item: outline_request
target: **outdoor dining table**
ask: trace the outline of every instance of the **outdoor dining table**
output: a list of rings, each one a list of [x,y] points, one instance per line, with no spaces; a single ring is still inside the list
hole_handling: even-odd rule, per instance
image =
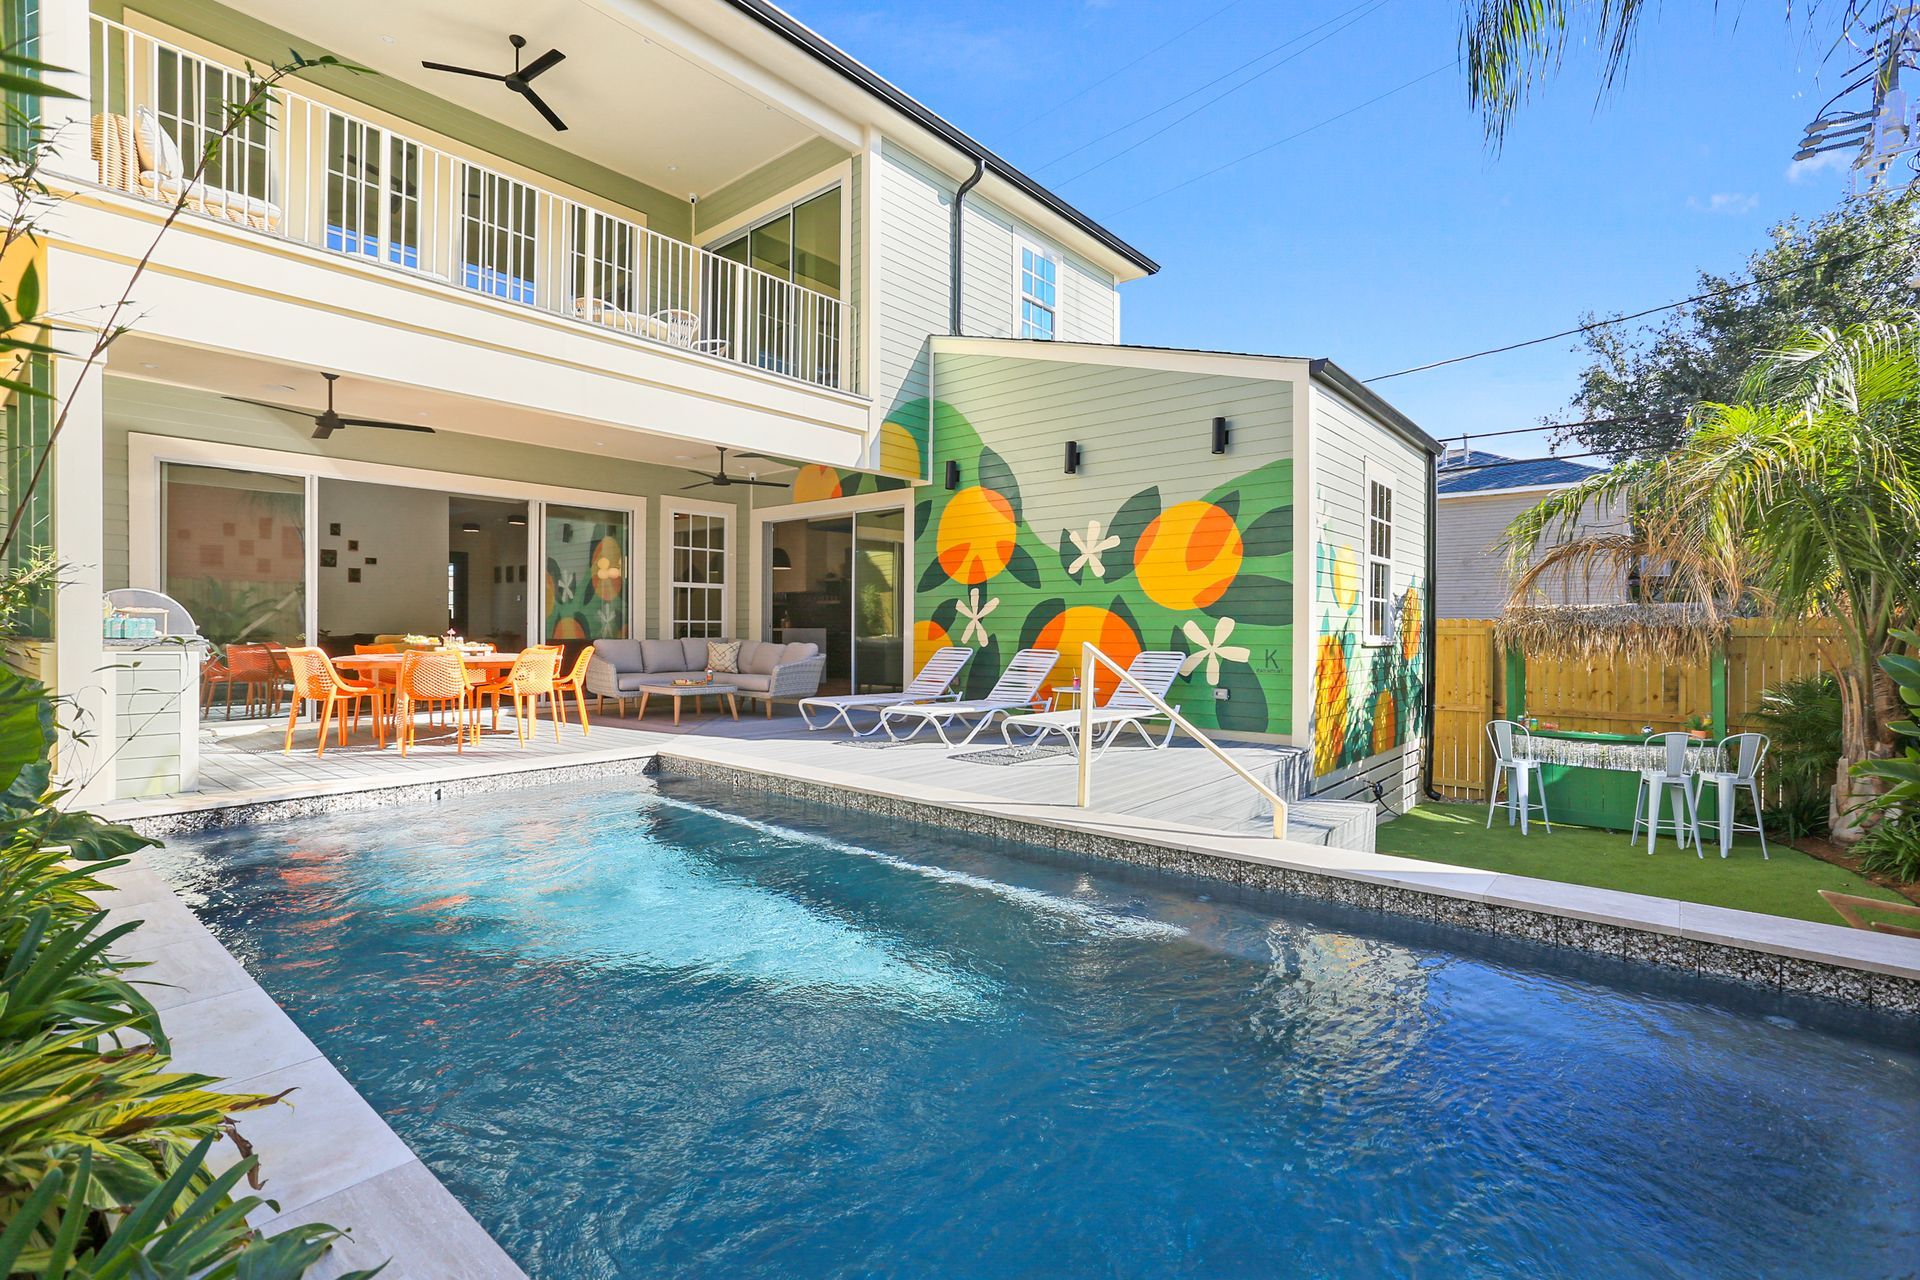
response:
[[[1551,818],[1556,822],[1623,831],[1632,829],[1642,770],[1665,765],[1664,748],[1644,743],[1647,735],[1536,729],[1531,734],[1531,757],[1542,762],[1541,774]],[[1722,769],[1722,753],[1715,743],[1701,739],[1687,748],[1690,772]]]
[[[401,664],[406,655],[402,653],[362,654],[333,658],[335,668],[390,686],[396,683]],[[462,663],[468,670],[470,683],[474,682],[474,674],[479,673],[489,680],[497,679],[511,669],[520,654],[514,653],[489,652],[462,655]]]

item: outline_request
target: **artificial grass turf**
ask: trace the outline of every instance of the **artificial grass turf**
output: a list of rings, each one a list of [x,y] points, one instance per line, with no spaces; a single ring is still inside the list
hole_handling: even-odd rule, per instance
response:
[[[1649,857],[1644,834],[1630,845],[1624,833],[1556,824],[1551,835],[1536,820],[1527,836],[1507,824],[1504,810],[1495,813],[1492,830],[1487,830],[1485,805],[1428,803],[1377,828],[1378,851],[1508,874],[1527,876],[1840,925],[1844,923],[1816,893],[1821,888],[1899,903],[1906,900],[1844,869],[1806,855],[1777,840],[1769,841],[1770,860],[1763,860],[1757,838],[1740,836],[1724,862],[1710,836],[1704,861],[1691,849],[1677,850],[1671,836],[1662,835]]]

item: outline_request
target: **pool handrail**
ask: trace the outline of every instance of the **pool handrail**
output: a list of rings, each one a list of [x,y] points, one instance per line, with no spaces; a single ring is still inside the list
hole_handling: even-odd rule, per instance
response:
[[[1266,799],[1273,808],[1273,834],[1276,839],[1286,838],[1288,804],[1278,793],[1236,760],[1165,701],[1091,643],[1082,643],[1080,689],[1094,690],[1097,668],[1104,667],[1124,685],[1169,719],[1174,728],[1183,729],[1201,746],[1222,762]],[[1077,806],[1084,809],[1091,807],[1093,753],[1091,739],[1092,697],[1079,698],[1078,771]]]

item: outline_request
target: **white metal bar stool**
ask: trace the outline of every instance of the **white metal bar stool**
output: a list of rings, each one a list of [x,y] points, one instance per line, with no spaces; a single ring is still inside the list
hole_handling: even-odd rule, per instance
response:
[[[1664,753],[1663,765],[1641,769],[1633,826],[1629,837],[1630,843],[1637,838],[1643,822],[1647,830],[1648,853],[1652,856],[1661,824],[1660,812],[1662,796],[1671,792],[1673,811],[1669,827],[1680,849],[1687,847],[1689,833],[1696,828],[1693,791],[1688,756],[1691,736],[1684,732],[1668,732],[1647,736],[1643,745],[1661,747]]]
[[[1762,733],[1749,732],[1726,736],[1718,745],[1723,769],[1698,772],[1694,784],[1694,821],[1696,849],[1701,842],[1699,810],[1700,799],[1706,785],[1715,785],[1717,802],[1714,818],[1707,824],[1715,828],[1721,858],[1728,858],[1733,837],[1739,832],[1752,832],[1759,836],[1764,859],[1770,860],[1765,839],[1762,801],[1758,788],[1759,769],[1770,745],[1770,739]],[[1752,824],[1739,823],[1734,819],[1737,794],[1743,789],[1749,794],[1756,819]]]
[[[1534,758],[1531,733],[1525,725],[1512,720],[1497,720],[1488,723],[1486,731],[1494,753],[1494,776],[1490,782],[1487,827],[1491,826],[1501,784],[1506,783],[1509,826],[1518,821],[1523,835],[1527,835],[1530,810],[1536,806],[1549,834],[1552,829],[1546,801],[1541,761]]]

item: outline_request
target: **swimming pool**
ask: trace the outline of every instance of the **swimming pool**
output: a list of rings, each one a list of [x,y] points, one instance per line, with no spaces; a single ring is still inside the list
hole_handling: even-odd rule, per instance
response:
[[[618,786],[517,791],[420,810],[337,816],[181,838],[154,859],[220,938],[524,1267],[536,1277],[656,1276],[1890,1276],[1920,1267],[1920,1052],[1905,1028],[1620,964],[769,797],[623,779]]]

